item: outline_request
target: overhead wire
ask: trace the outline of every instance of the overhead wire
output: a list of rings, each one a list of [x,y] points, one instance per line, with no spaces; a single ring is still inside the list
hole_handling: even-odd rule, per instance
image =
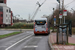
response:
[[[66,6],[70,4],[75,1],[75,0],[73,0],[73,1],[65,5]]]
[[[39,7],[37,8],[32,18],[31,17],[31,21],[35,16],[39,9],[45,2],[47,0],[43,0],[45,1],[41,4],[38,2]]]

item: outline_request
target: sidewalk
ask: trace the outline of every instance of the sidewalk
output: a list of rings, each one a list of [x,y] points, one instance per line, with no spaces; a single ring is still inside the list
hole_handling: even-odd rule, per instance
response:
[[[53,45],[51,44],[56,43],[56,33],[51,33],[49,36],[49,45],[50,45],[52,50],[75,50],[75,46],[73,45],[64,45],[58,44],[60,45],[55,44]],[[68,42],[71,43],[75,44],[75,37],[68,37]]]

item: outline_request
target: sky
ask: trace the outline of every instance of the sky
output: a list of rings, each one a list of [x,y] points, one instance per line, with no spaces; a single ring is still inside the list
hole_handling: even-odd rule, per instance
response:
[[[34,13],[36,10],[38,6],[38,5],[36,4],[37,2],[38,1],[41,4],[44,2],[44,0],[7,0],[7,6],[10,7],[13,13],[14,16],[18,17],[18,18],[23,18],[23,19],[29,20],[29,16],[30,16],[31,19],[33,17]],[[46,0],[46,2],[40,7],[34,19],[40,18],[44,15],[48,16],[51,15],[53,13],[53,8],[55,8],[56,9],[56,7],[59,3],[57,2],[57,0]],[[65,6],[64,7],[66,7],[66,8],[68,11],[72,11],[71,8],[73,8],[75,10],[75,6],[74,6],[75,5],[75,0],[64,0],[64,4]],[[20,17],[17,16],[17,15],[20,15]],[[29,14],[31,14],[29,15]],[[73,2],[72,1],[73,1]],[[72,2],[72,3],[71,2]]]

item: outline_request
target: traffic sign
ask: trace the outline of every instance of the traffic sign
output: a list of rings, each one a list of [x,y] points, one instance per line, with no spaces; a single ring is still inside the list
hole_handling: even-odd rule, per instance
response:
[[[59,18],[62,18],[62,14],[59,14]]]
[[[63,16],[67,16],[67,10],[63,10]]]
[[[56,16],[53,17],[56,18]]]
[[[54,21],[56,21],[56,18],[54,18]]]

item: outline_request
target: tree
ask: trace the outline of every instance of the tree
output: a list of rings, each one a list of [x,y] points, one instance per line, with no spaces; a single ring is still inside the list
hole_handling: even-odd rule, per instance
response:
[[[72,20],[72,26],[75,27],[75,12],[72,14],[71,12],[67,11],[67,16],[65,17],[66,21],[67,24],[70,20]],[[59,21],[59,8],[58,7],[60,6],[57,6],[56,10],[54,10],[54,14],[56,17],[56,22],[58,25]],[[50,19],[53,26],[54,21],[53,18],[53,13],[51,16],[51,19]],[[64,10],[66,10],[65,7]],[[61,10],[61,12],[62,12],[62,11]]]

